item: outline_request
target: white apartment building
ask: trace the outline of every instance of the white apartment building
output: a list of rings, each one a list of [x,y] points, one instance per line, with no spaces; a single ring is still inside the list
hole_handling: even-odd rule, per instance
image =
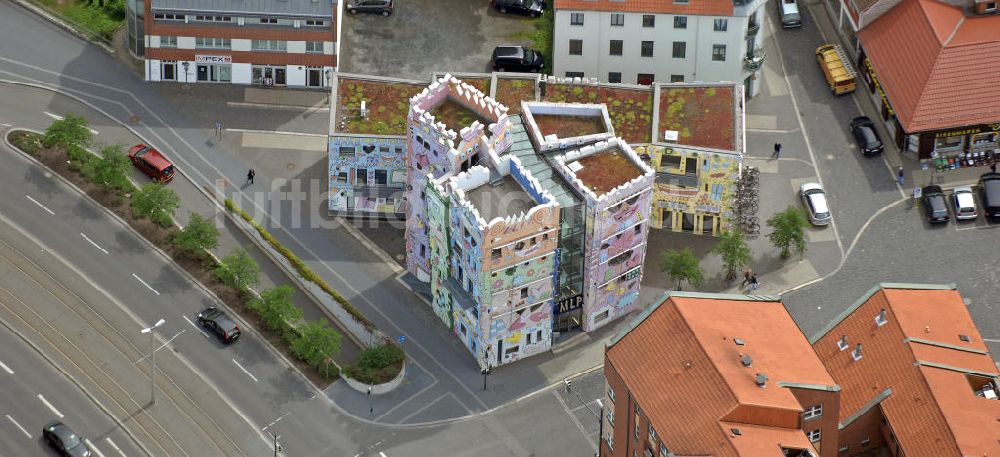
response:
[[[556,76],[594,78],[600,81],[643,84],[655,82],[743,82],[747,97],[755,96],[761,84],[764,57],[762,29],[764,25],[765,0],[554,0],[555,22],[553,56],[553,72]]]

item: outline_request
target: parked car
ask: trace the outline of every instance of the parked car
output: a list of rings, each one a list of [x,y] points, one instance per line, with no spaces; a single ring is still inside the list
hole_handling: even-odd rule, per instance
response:
[[[807,209],[810,222],[814,225],[819,226],[824,226],[830,223],[832,216],[829,210],[825,193],[822,187],[819,183],[811,182],[800,185],[800,196]]]
[[[956,220],[965,220],[976,219],[978,215],[976,208],[974,194],[971,186],[955,186],[953,193],[953,201]]]
[[[980,193],[982,205],[984,209],[984,216],[988,221],[995,222],[1000,222],[1000,173],[991,172],[981,175],[978,186]]]
[[[128,157],[135,166],[149,176],[155,181],[166,184],[173,180],[175,172],[174,164],[158,151],[147,145],[143,144],[139,144],[132,147],[128,152]]]
[[[784,28],[796,28],[802,26],[801,15],[796,0],[780,0],[780,5],[779,14],[783,29]]]
[[[393,0],[349,0],[346,4],[346,9],[352,14],[356,14],[360,12],[367,13],[380,14],[384,16],[388,16],[393,12],[394,6]]]
[[[933,224],[942,223],[946,223],[950,221],[950,216],[948,210],[945,196],[940,186],[934,185],[930,185],[922,187],[922,201],[928,221]]]
[[[47,444],[62,456],[71,457],[92,457],[92,452],[79,436],[74,433],[69,427],[58,421],[52,421],[44,427],[42,432],[44,440]]]
[[[495,47],[492,56],[491,62],[494,70],[501,71],[532,72],[540,71],[544,64],[544,58],[541,53],[531,49],[520,46],[506,45]]]
[[[226,344],[234,342],[240,337],[240,329],[236,323],[232,320],[222,311],[214,307],[209,307],[198,314],[198,323],[215,334]]]
[[[850,124],[850,129],[864,155],[872,155],[882,153],[885,148],[876,130],[873,122],[866,116],[861,116],[853,119]]]
[[[514,13],[526,15],[534,18],[542,15],[546,6],[545,2],[541,0],[493,0],[493,6],[502,13]]]

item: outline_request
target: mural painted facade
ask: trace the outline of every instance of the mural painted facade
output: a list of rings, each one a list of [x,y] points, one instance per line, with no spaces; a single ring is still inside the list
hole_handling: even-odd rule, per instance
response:
[[[615,138],[566,153],[557,159],[559,173],[584,196],[588,207],[586,225],[586,246],[584,272],[583,331],[592,331],[634,310],[637,302],[648,233],[654,173],[624,141]],[[602,193],[592,190],[593,183],[580,178],[572,166],[575,161],[601,154],[609,154],[611,150],[623,154],[634,169],[631,179],[621,182],[612,182],[613,188]]]
[[[679,232],[683,231],[697,234],[716,235],[731,230],[734,219],[732,204],[736,185],[742,166],[742,155],[681,146],[655,145],[636,146],[636,151],[649,157],[651,166],[657,173],[650,223],[652,227]]]
[[[361,215],[401,217],[405,215],[405,187],[407,170],[404,151],[405,137],[368,135],[336,134],[329,137],[329,190],[328,209],[336,214],[357,216]]]

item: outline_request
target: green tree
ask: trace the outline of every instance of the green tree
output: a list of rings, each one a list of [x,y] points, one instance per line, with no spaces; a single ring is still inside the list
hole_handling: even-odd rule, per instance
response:
[[[107,191],[116,193],[133,187],[128,178],[128,172],[130,165],[130,161],[123,151],[123,146],[115,144],[102,147],[100,151],[100,157],[94,158],[87,161],[83,168],[83,172],[86,177]]]
[[[47,128],[43,138],[43,145],[48,148],[55,147],[59,147],[66,149],[73,145],[84,147],[89,146],[92,136],[88,122],[84,117],[73,114],[68,114],[62,119],[56,120]]]
[[[291,351],[298,357],[315,368],[321,368],[327,358],[332,358],[340,351],[341,335],[324,320],[314,320],[306,323],[298,328],[298,335],[290,342]]]
[[[787,258],[790,254],[792,247],[799,255],[806,250],[805,229],[808,225],[806,214],[802,209],[795,206],[790,205],[784,211],[774,214],[766,223],[773,231],[767,235],[774,246],[780,249],[782,258]]]
[[[242,249],[237,248],[228,255],[224,257],[214,271],[217,278],[225,284],[236,289],[245,292],[248,288],[258,284],[258,276],[260,269],[256,262]]]
[[[750,247],[746,243],[742,232],[737,230],[720,234],[718,244],[713,248],[711,252],[716,255],[720,256],[727,271],[726,278],[730,280],[735,278],[738,269],[748,264],[752,258],[752,252]]]
[[[689,247],[682,250],[670,250],[663,252],[661,264],[661,271],[666,272],[671,279],[676,281],[678,290],[680,290],[683,282],[686,281],[695,286],[699,286],[703,282],[704,274],[698,260]]]
[[[200,258],[204,255],[204,251],[215,248],[218,243],[219,230],[207,219],[196,213],[191,213],[189,223],[172,238],[173,245],[184,253]]]
[[[180,204],[180,199],[173,191],[160,183],[147,183],[133,194],[131,204],[133,216],[137,218],[148,218],[162,227],[169,227],[172,222],[172,218],[176,210]]]
[[[272,331],[283,333],[288,328],[289,324],[294,324],[303,318],[303,311],[295,306],[292,300],[295,290],[286,284],[278,287],[261,292],[260,297],[249,301],[249,307],[256,312],[265,326]]]

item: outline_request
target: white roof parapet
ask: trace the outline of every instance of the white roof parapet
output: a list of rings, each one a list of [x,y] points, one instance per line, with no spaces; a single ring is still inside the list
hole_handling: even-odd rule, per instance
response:
[[[617,137],[572,151],[556,157],[556,161],[559,165],[562,171],[575,187],[584,192],[596,202],[621,200],[620,193],[634,194],[636,189],[632,189],[636,184],[644,180],[651,180],[655,174],[653,170],[641,160],[631,147],[622,139]],[[640,176],[619,185],[598,196],[576,176],[575,172],[570,169],[566,162],[572,162],[594,154],[602,152],[616,146],[641,172]]]

